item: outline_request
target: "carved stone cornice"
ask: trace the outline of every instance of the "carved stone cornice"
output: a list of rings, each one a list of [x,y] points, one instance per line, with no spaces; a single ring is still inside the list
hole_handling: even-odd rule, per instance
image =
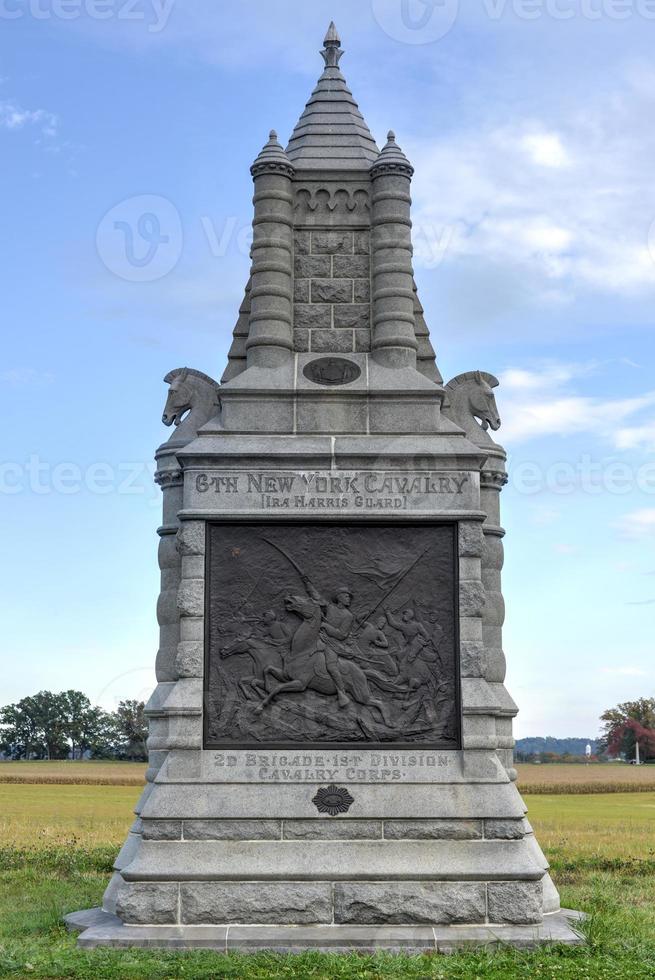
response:
[[[409,163],[393,162],[377,163],[371,169],[371,177],[374,178],[381,175],[390,175],[399,174],[411,178],[414,173],[414,169]]]
[[[251,168],[251,174],[255,178],[263,174],[278,174],[289,178],[293,178],[295,171],[293,167],[289,164],[279,162],[266,161],[253,164]]]
[[[183,472],[181,468],[171,470],[157,470],[154,477],[155,483],[165,490],[173,486],[179,486],[183,485]]]
[[[295,170],[278,141],[276,132],[272,129],[268,141],[251,167],[251,174],[255,178],[263,174],[277,174],[290,179],[294,176]]]
[[[295,212],[299,217],[310,216],[315,218],[321,216],[338,216],[346,218],[352,215],[366,217],[370,214],[370,197],[368,189],[362,185],[354,187],[343,184],[335,187],[328,187],[314,184],[297,186],[295,193]]]
[[[488,470],[484,469],[481,471],[480,484],[482,489],[495,489],[499,491],[508,483],[508,476],[506,472],[498,470]]]
[[[410,179],[414,173],[414,168],[396,142],[394,133],[391,130],[388,135],[388,141],[377,160],[373,164],[370,169],[370,173],[372,180],[379,176],[390,175],[401,175]]]

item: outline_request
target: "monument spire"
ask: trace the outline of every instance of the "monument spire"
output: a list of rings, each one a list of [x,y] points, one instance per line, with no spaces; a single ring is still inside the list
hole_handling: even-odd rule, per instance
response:
[[[341,48],[341,43],[339,35],[333,20],[331,21],[324,40],[324,49],[321,53],[327,67],[337,67],[340,60],[344,52]]]
[[[325,63],[325,68],[293,132],[286,151],[289,159],[296,169],[367,170],[378,157],[379,150],[341,71],[339,65],[343,52],[339,33],[332,21],[328,29],[321,54]]]

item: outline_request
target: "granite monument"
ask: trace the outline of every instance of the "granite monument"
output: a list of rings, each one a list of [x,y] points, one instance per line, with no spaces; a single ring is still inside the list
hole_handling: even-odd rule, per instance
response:
[[[83,944],[228,949],[453,949],[466,944],[577,942],[525,814],[512,761],[512,720],[518,710],[504,687],[501,493],[506,480],[505,453],[494,437],[501,423],[495,397],[497,379],[482,371],[469,371],[443,384],[419,298],[412,265],[410,163],[391,132],[379,150],[341,73],[342,44],[332,24],[323,43],[324,70],[285,150],[273,132],[255,161],[252,265],[221,384],[199,370],[171,370],[163,421],[173,431],[156,455],[163,498],[157,687],[147,706],[150,728],[147,784],[101,908],[68,916]]]

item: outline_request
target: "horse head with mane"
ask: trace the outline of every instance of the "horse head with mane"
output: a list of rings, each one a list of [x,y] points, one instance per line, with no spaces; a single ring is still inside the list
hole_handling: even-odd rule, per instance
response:
[[[163,380],[170,386],[162,418],[163,425],[176,427],[170,438],[169,442],[181,443],[190,441],[197,436],[198,429],[216,415],[220,411],[219,384],[207,375],[194,369],[180,368],[169,372]]]
[[[493,442],[487,430],[497,431],[502,424],[493,390],[499,385],[498,379],[487,372],[471,371],[456,376],[446,386],[447,399],[443,407],[443,414],[465,430],[467,436],[475,443],[489,444]]]

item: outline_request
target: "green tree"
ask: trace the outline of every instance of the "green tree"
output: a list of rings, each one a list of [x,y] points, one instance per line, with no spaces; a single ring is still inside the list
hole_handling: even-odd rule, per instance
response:
[[[122,757],[145,762],[147,758],[147,748],[146,743],[148,735],[148,725],[144,711],[145,707],[144,702],[135,700],[126,700],[120,702],[114,715],[119,738],[119,752]]]
[[[612,754],[622,754],[631,759],[635,757],[635,747],[638,738],[640,743],[640,748],[645,748],[644,758],[651,756],[650,737],[655,738],[655,698],[642,698],[636,701],[621,703],[614,708],[606,710],[601,717],[603,724],[601,739],[601,747]]]
[[[30,758],[34,755],[38,758],[43,758],[45,754],[45,747],[35,714],[28,699],[23,699],[17,703],[8,705],[0,709],[0,743],[3,751],[7,753],[11,758]]]
[[[97,706],[92,706],[87,696],[77,690],[68,690],[59,695],[64,719],[64,727],[66,736],[69,741],[73,758],[79,753],[81,755],[90,750],[95,755],[108,755],[115,733],[115,728],[112,717]]]
[[[113,754],[117,735],[116,720],[98,707],[93,707],[86,695],[79,691],[69,690],[56,694],[49,691],[43,691],[0,709],[0,745],[12,758],[65,759],[71,752],[74,756],[89,750],[94,754],[106,756]]]

